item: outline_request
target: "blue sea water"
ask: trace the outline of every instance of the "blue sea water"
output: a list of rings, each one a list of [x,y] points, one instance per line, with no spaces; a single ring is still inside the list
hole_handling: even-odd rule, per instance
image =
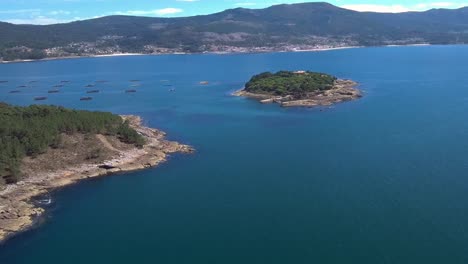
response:
[[[169,139],[193,145],[198,151],[193,155],[175,155],[168,162],[157,168],[87,181],[53,192],[54,202],[44,223],[37,228],[15,237],[0,247],[0,264],[36,263],[225,263],[426,263],[468,263],[468,46],[429,46],[353,49],[322,52],[227,55],[182,55],[94,58],[0,65],[0,80],[10,81],[0,85],[0,101],[21,105],[34,104],[34,96],[48,96],[48,100],[39,102],[82,109],[112,111],[116,113],[141,115],[148,125],[166,130]],[[361,100],[316,109],[282,108],[276,105],[263,105],[253,100],[229,96],[231,92],[242,87],[252,74],[283,69],[321,71],[358,81],[365,95]],[[92,95],[93,101],[79,101],[86,94],[84,86],[96,80],[109,80],[96,86],[102,93]],[[135,94],[124,94],[132,79],[140,79],[142,85]],[[71,80],[58,94],[47,94],[47,90],[62,80]],[[10,90],[31,80],[39,81],[18,94],[9,94]],[[211,82],[208,86],[198,85],[204,80]]]

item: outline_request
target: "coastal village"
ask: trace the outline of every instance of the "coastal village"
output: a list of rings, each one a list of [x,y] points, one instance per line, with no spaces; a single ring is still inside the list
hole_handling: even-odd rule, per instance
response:
[[[17,46],[8,49],[4,52],[14,54],[23,54],[28,57],[30,54],[37,53],[37,57],[32,57],[32,59],[46,59],[74,57],[113,56],[111,55],[151,55],[174,54],[203,53],[255,53],[278,52],[316,51],[347,48],[352,47],[358,47],[357,43],[346,41],[335,41],[323,39],[309,44],[290,44],[286,43],[274,45],[249,47],[247,46],[241,46],[217,44],[204,44],[195,49],[187,50],[187,47],[182,45],[172,48],[155,45],[146,45],[141,49],[136,52],[130,52],[126,49],[118,45],[112,46],[104,45],[112,37],[116,38],[118,36],[106,36],[108,37],[94,42],[81,42],[71,43],[64,46],[60,46],[49,48],[39,51],[33,49],[25,46]],[[0,56],[0,62],[6,62],[11,61]],[[16,59],[16,61],[21,61],[21,59]]]

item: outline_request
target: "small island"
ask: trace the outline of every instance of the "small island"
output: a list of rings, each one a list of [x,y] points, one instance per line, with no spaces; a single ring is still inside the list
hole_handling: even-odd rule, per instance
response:
[[[68,109],[63,107],[39,105],[23,107],[0,103],[0,243],[12,235],[31,227],[45,212],[41,200],[52,190],[86,179],[121,172],[142,169],[158,165],[166,160],[169,154],[178,152],[183,153],[190,153],[194,151],[192,147],[175,142],[165,140],[165,132],[143,126],[141,118],[137,116],[121,116],[106,112],[96,112]],[[44,200],[50,203],[50,197]]]
[[[326,106],[345,101],[353,100],[362,97],[361,91],[356,88],[357,83],[351,80],[344,80],[328,74],[306,71],[280,71],[276,73],[266,72],[254,76],[246,84],[244,88],[234,93],[237,96],[243,96],[256,99],[263,103],[277,103],[285,107],[301,106],[303,107]]]

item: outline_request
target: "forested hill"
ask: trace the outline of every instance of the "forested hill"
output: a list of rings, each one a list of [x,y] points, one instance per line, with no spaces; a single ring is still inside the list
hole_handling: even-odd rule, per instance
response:
[[[455,10],[435,9],[424,12],[412,12],[392,14],[365,12],[358,12],[341,8],[325,3],[304,3],[302,4],[278,5],[263,9],[251,9],[237,8],[209,15],[180,18],[158,18],[119,16],[112,16],[63,24],[41,26],[0,23],[0,56],[5,60],[50,57],[108,54],[122,52],[150,53],[239,51],[263,51],[303,49],[357,45],[363,46],[397,44],[418,44],[422,43],[441,44],[468,43],[468,7]]]
[[[308,93],[332,89],[337,78],[328,74],[305,71],[292,72],[288,71],[280,71],[276,73],[266,72],[253,76],[250,81],[245,84],[245,91],[257,94],[265,94],[278,96],[291,95],[300,97]]]
[[[111,113],[83,111],[67,109],[62,107],[33,105],[26,107],[13,106],[6,104],[0,102],[0,186],[5,182],[15,182],[20,176],[20,167],[22,159],[26,156],[36,156],[44,153],[50,148],[57,148],[61,147],[63,135],[84,134],[88,135],[101,134],[116,136],[123,142],[141,147],[144,143],[144,138],[140,135],[125,121],[119,116]]]

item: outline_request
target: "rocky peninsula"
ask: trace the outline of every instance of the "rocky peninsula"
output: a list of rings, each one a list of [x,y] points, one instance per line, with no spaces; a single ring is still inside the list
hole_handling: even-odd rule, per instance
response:
[[[123,142],[117,136],[97,133],[93,134],[63,134],[60,147],[47,149],[44,153],[33,157],[27,156],[23,158],[19,169],[24,176],[14,183],[6,184],[0,184],[0,242],[4,241],[11,236],[17,233],[31,228],[40,217],[45,213],[45,209],[37,204],[37,197],[46,195],[52,190],[75,183],[81,180],[108,175],[120,172],[139,170],[155,166],[167,160],[169,153],[191,153],[195,150],[189,146],[166,140],[164,132],[144,126],[140,117],[136,116],[121,116],[122,119],[144,139],[144,143],[140,146]]]
[[[275,73],[266,72],[255,76],[246,84],[244,88],[233,93],[236,96],[242,96],[252,98],[258,100],[262,103],[277,103],[284,107],[304,107],[327,106],[341,102],[353,100],[360,98],[362,94],[360,90],[356,88],[358,84],[351,80],[343,80],[327,74],[305,71],[282,71]]]

